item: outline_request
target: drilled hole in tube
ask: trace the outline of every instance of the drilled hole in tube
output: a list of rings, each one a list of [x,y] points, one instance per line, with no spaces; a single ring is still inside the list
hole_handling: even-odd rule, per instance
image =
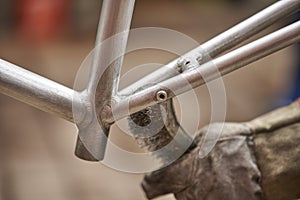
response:
[[[157,93],[157,97],[156,97],[158,101],[163,101],[167,100],[167,93],[164,91],[160,91],[158,92]]]
[[[160,99],[165,99],[166,98],[164,94],[160,94],[159,98],[160,96]]]

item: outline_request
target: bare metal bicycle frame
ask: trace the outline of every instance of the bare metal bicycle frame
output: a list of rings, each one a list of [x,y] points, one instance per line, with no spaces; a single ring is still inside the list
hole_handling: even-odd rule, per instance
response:
[[[284,48],[300,41],[300,21],[297,22],[223,55],[220,54],[231,49],[273,24],[277,21],[294,13],[300,9],[300,0],[283,0],[277,2],[241,23],[210,40],[138,81],[119,92],[118,87],[123,57],[117,59],[105,69],[104,74],[100,64],[100,59],[104,56],[102,46],[96,45],[89,82],[85,91],[75,91],[62,85],[26,70],[8,62],[0,59],[0,92],[52,114],[75,123],[72,109],[74,102],[82,105],[83,119],[92,101],[95,102],[94,110],[97,114],[97,119],[101,124],[107,136],[111,124],[129,114],[137,112],[147,107],[163,102],[191,89],[187,82],[194,88],[204,84],[219,77],[219,75],[224,75]],[[112,56],[117,51],[125,52],[135,0],[104,0],[102,10],[97,37],[97,45],[118,33],[123,33],[121,39],[114,42],[114,47],[110,47]],[[160,84],[147,87],[147,83],[155,81]],[[129,103],[129,113],[124,112],[123,107]],[[145,89],[132,93],[133,88],[137,87]],[[97,142],[105,148],[105,139]],[[111,99],[114,99],[114,111],[112,111]],[[207,60],[203,52],[213,59]]]

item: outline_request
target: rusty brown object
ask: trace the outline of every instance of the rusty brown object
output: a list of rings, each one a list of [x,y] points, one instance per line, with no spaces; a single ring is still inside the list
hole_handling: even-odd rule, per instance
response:
[[[203,135],[207,133],[207,127],[200,131],[196,140],[198,146],[194,147],[181,158],[171,165],[158,171],[146,175],[142,184],[148,198],[152,199],[161,195],[173,193],[178,200],[196,200],[201,199],[205,200],[224,199],[245,199],[249,200],[253,199],[292,200],[300,197],[300,104],[297,101],[289,106],[279,109],[249,122],[240,124],[230,123],[226,123],[221,136],[215,147],[206,158],[200,160],[199,152]],[[214,130],[214,126],[218,129],[219,124],[214,124],[211,134]]]

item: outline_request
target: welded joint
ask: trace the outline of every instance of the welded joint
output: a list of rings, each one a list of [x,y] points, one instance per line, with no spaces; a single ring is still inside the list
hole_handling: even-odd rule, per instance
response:
[[[114,106],[116,106],[118,104],[119,100],[119,96],[115,96],[111,98],[113,99],[112,100],[103,104],[103,108],[99,111],[99,115],[100,121],[106,125],[111,126],[115,121],[114,117],[118,117],[116,116],[114,116],[113,111]]]
[[[93,105],[90,99],[88,94],[85,89],[84,91],[80,92],[75,96],[72,98],[76,97],[74,98],[78,99],[77,101],[73,101],[73,105],[72,105],[74,121],[77,126],[86,126],[92,122],[92,115],[88,114],[91,113],[93,110]]]

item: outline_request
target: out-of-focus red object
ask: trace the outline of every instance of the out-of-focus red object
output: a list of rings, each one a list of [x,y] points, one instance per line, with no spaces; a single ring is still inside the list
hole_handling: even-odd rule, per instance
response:
[[[17,31],[20,36],[25,39],[32,41],[43,41],[51,39],[58,36],[65,31],[65,28],[67,24],[69,15],[69,0],[17,0]]]
[[[299,97],[297,101],[300,103],[300,99]]]

